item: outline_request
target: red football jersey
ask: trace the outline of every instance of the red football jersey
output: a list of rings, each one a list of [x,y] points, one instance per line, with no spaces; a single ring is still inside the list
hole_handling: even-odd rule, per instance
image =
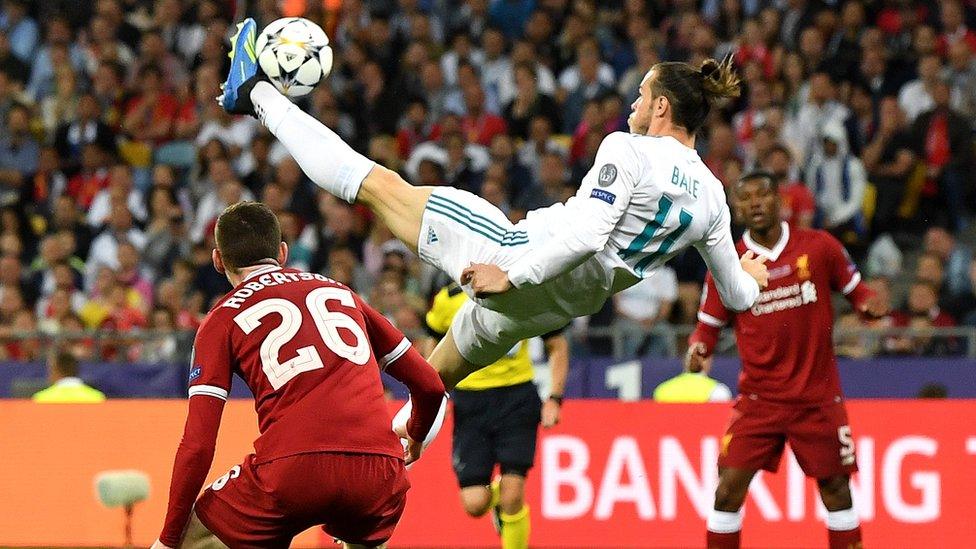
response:
[[[373,453],[402,458],[403,450],[397,436],[392,432],[380,377],[380,369],[408,351],[410,342],[380,314],[362,304],[359,297],[344,286],[318,274],[270,266],[255,271],[212,308],[196,334],[190,377],[189,395],[203,394],[226,397],[231,387],[232,372],[241,375],[254,395],[260,435],[255,442],[256,463],[305,452],[322,451]]]
[[[727,310],[721,302],[712,278],[708,275],[698,316],[699,324],[690,341],[704,341],[710,353],[721,327],[733,320],[742,367],[739,383],[739,394],[754,395],[767,400],[795,403],[821,403],[839,399],[842,393],[832,341],[833,314],[831,291],[840,291],[857,305],[871,292],[861,281],[860,274],[839,242],[827,232],[792,228],[784,221],[782,238],[771,250],[753,242],[747,231],[736,245],[740,254],[750,250],[768,258],[769,283],[750,310],[736,313]]]

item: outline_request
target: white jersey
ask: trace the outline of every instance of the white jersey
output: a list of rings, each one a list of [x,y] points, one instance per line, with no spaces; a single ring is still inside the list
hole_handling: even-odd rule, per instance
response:
[[[758,284],[741,268],[730,232],[730,216],[722,183],[710,172],[696,152],[670,137],[645,136],[616,132],[605,138],[599,149],[594,166],[584,178],[577,194],[565,203],[532,211],[515,228],[526,233],[532,248],[509,267],[508,276],[514,286],[541,285],[560,308],[575,316],[595,312],[607,297],[645,277],[683,249],[695,245],[713,274],[723,301],[729,309],[744,310],[751,306],[759,294]]]

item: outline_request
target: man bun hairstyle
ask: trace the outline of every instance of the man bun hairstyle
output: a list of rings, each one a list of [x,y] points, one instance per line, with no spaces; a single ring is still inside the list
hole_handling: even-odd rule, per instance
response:
[[[725,99],[739,97],[741,93],[741,83],[732,65],[732,59],[730,55],[722,62],[709,58],[697,69],[686,63],[678,62],[664,62],[656,64],[652,69],[657,73],[651,84],[652,97],[664,96],[668,98],[672,111],[672,121],[674,125],[682,127],[692,134],[696,133],[704,123],[713,105]]]
[[[235,272],[242,268],[251,266],[277,259],[281,241],[281,233],[279,221],[273,211],[266,205],[258,202],[242,201],[227,207],[217,219],[215,231],[216,244],[226,269]]]

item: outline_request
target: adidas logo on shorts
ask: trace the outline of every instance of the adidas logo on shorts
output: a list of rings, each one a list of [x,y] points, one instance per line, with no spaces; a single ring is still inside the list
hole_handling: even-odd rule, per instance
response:
[[[427,239],[427,244],[432,244],[438,241],[439,240],[436,234],[432,228],[428,226]]]

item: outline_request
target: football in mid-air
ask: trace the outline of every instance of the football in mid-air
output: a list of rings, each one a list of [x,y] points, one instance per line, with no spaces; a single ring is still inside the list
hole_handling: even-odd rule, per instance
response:
[[[277,19],[268,25],[256,38],[256,52],[259,65],[270,81],[280,92],[291,98],[297,98],[308,94],[331,70],[333,63],[333,54],[327,35],[320,26],[307,19],[296,17]]]

